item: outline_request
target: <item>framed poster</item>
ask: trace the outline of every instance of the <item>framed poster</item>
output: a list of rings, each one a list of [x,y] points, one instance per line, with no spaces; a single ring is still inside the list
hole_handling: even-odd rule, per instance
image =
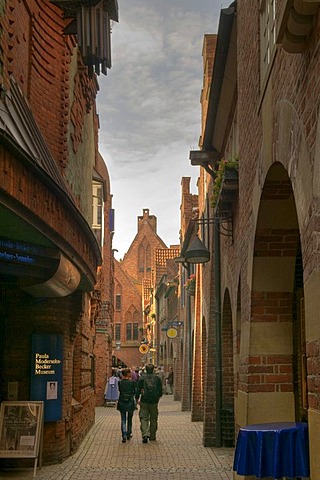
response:
[[[0,416],[0,458],[37,458],[39,453],[43,427],[43,402],[24,401],[16,402],[4,401],[1,403]]]

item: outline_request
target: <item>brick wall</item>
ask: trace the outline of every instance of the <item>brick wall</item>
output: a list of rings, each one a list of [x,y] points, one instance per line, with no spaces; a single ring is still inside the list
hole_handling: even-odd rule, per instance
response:
[[[89,323],[79,319],[82,306],[81,296],[74,294],[62,300],[53,299],[39,300],[34,298],[7,284],[1,286],[1,295],[5,300],[1,305],[1,320],[2,342],[1,363],[2,367],[1,378],[1,399],[7,399],[7,390],[8,382],[18,382],[18,400],[29,400],[30,396],[31,346],[31,335],[36,333],[47,334],[63,334],[63,381],[62,420],[55,422],[46,422],[44,426],[44,444],[43,457],[44,463],[51,463],[60,462],[79,445],[83,437],[94,422],[94,410],[95,398],[94,391],[90,384],[90,357],[93,348],[92,343],[87,341],[87,336],[91,328]],[[75,332],[80,324],[85,322],[82,335]],[[81,343],[81,352],[77,352],[77,347]],[[73,400],[77,400],[77,410],[74,406]],[[24,326],[17,329],[17,325]]]
[[[58,462],[75,450],[94,421],[95,396],[93,378],[93,364],[94,360],[93,343],[95,332],[94,319],[90,312],[94,310],[91,295],[82,292],[90,289],[95,281],[100,257],[99,248],[91,230],[92,210],[92,176],[98,153],[97,138],[98,122],[94,103],[98,87],[95,78],[89,79],[76,48],[75,38],[62,34],[66,22],[60,9],[47,0],[40,2],[27,1],[19,2],[9,0],[2,5],[4,11],[1,15],[0,60],[1,83],[4,87],[3,93],[8,101],[13,77],[26,99],[44,141],[40,137],[34,125],[25,124],[25,129],[31,129],[30,138],[25,139],[30,159],[10,146],[10,152],[5,150],[4,145],[0,146],[0,162],[1,202],[4,198],[11,209],[22,216],[29,225],[28,234],[41,243],[42,235],[48,238],[74,262],[82,274],[82,290],[65,298],[47,299],[36,299],[19,291],[17,278],[0,284],[6,290],[0,309],[6,313],[0,319],[4,331],[1,341],[8,356],[1,354],[1,397],[6,398],[8,381],[19,381],[19,399],[29,399],[30,365],[30,334],[35,333],[58,333],[64,336],[63,404],[62,421],[45,424],[44,439],[44,462]],[[112,262],[109,243],[104,253],[108,261],[108,271],[104,273],[103,288],[107,287],[110,302],[113,294],[110,281]],[[69,184],[62,188],[63,182],[53,185],[58,176],[53,161]],[[23,232],[19,232],[20,240],[24,240]],[[29,162],[36,168],[27,168]],[[46,151],[47,144],[51,157]]]

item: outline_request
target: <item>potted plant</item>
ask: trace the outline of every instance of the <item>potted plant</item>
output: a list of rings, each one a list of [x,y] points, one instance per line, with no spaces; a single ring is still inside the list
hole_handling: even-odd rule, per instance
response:
[[[185,286],[189,295],[193,295],[195,294],[196,276],[195,274],[191,274],[185,283],[184,287]]]
[[[237,154],[230,159],[221,159],[218,165],[216,172],[216,176],[214,180],[213,186],[213,190],[211,200],[211,205],[214,209],[218,202],[219,196],[222,188],[224,187],[228,188],[228,182],[234,183],[238,178],[238,159]]]

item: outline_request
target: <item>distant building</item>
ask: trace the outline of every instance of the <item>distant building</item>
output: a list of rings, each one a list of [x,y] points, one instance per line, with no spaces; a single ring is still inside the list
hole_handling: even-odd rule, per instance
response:
[[[177,256],[179,250],[173,247],[168,249],[157,233],[157,219],[154,215],[150,215],[148,209],[143,209],[143,215],[138,217],[138,231],[122,261],[115,263],[115,296],[114,303],[115,307],[114,328],[114,364],[123,364],[129,367],[142,365],[150,361],[156,364],[157,360],[158,332],[158,325],[156,317],[155,288],[166,269],[166,260]],[[141,352],[138,347],[145,345]]]

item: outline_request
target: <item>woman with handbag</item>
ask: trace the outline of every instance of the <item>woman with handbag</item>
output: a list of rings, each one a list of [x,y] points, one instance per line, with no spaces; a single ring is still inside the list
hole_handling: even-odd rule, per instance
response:
[[[136,408],[135,396],[136,388],[136,383],[131,378],[131,371],[128,367],[122,370],[122,378],[119,384],[119,399],[117,404],[117,408],[121,415],[121,425],[122,443],[124,443],[132,437],[132,419],[134,411]]]

